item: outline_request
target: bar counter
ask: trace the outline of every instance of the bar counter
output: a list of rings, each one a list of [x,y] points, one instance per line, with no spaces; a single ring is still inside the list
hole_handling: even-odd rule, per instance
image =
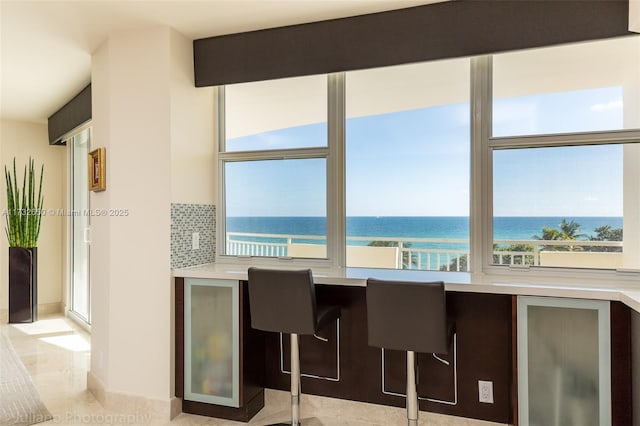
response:
[[[600,279],[542,277],[538,276],[530,277],[527,270],[517,270],[505,275],[493,275],[456,272],[425,271],[355,268],[336,269],[320,267],[312,267],[315,284],[321,284],[365,287],[367,278],[416,281],[444,281],[447,291],[498,294],[562,297],[599,300],[620,301],[640,314],[640,275],[628,274],[628,278],[612,281]],[[198,266],[173,270],[173,277],[192,278],[204,278],[242,280],[247,280],[247,266],[235,264],[211,263]],[[297,265],[283,265],[281,269],[301,269],[305,266]]]
[[[640,278],[632,273],[620,273],[625,279],[614,280],[542,277],[525,270],[515,270],[503,275],[492,275],[454,272],[312,267],[318,303],[340,305],[342,312],[339,327],[328,327],[323,332],[326,343],[311,336],[301,336],[302,393],[394,406],[404,407],[406,363],[403,352],[374,348],[367,344],[366,282],[368,278],[413,281],[444,281],[447,292],[447,312],[456,324],[455,347],[442,357],[447,365],[428,354],[418,354],[418,389],[421,410],[506,424],[518,424],[520,400],[518,378],[527,368],[518,369],[519,347],[518,323],[528,318],[519,316],[519,304],[527,299],[543,303],[573,303],[579,306],[597,304],[606,305],[606,326],[602,334],[610,344],[605,369],[610,371],[610,390],[601,390],[599,395],[606,395],[607,411],[611,413],[611,425],[632,425],[640,381]],[[183,398],[183,411],[247,422],[264,404],[264,388],[289,390],[289,339],[285,334],[260,332],[251,328],[247,292],[247,268],[253,264],[249,259],[246,265],[218,263],[174,270],[176,310],[176,396]],[[235,282],[239,300],[235,317],[239,319],[240,403],[234,408],[188,400],[185,396],[185,347],[188,347],[184,322],[192,317],[187,304],[190,286],[208,286]],[[571,336],[583,343],[593,340],[594,333],[585,323],[583,329],[562,330],[567,321],[561,320],[556,328],[561,338],[550,337],[552,343],[565,341],[565,347]],[[478,392],[479,381],[491,381],[493,403],[480,402]],[[282,264],[281,269],[304,269],[301,264]],[[580,349],[571,346],[570,353],[581,353]]]

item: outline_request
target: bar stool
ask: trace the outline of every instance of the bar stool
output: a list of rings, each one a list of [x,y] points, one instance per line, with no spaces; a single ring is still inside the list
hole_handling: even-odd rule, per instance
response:
[[[411,282],[368,279],[366,291],[368,331],[368,345],[388,349],[407,351],[407,382],[406,401],[408,426],[417,426],[418,418],[418,397],[416,387],[416,352],[439,354],[447,354],[451,345],[455,328],[453,322],[447,320],[445,291],[443,282]]]
[[[339,306],[318,306],[316,302],[316,293],[311,270],[278,270],[255,268],[248,268],[248,283],[251,324],[253,328],[265,331],[286,333],[290,334],[291,346],[291,423],[278,423],[296,426],[301,425],[299,408],[300,388],[299,335],[314,335],[319,330],[339,318],[341,311]]]

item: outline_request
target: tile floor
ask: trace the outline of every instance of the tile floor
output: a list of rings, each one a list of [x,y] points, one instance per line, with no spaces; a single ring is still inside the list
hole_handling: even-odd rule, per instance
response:
[[[113,425],[142,425],[161,426],[159,422],[151,421],[143,416],[128,416],[104,409],[86,389],[86,377],[90,362],[90,336],[72,321],[59,315],[45,317],[33,324],[15,325],[0,324],[0,332],[8,336],[29,372],[45,404],[55,419],[42,425],[77,425],[90,424]],[[305,425],[314,426],[382,426],[407,425],[404,409],[304,395],[301,402],[303,418],[312,416]],[[258,426],[285,420],[289,417],[289,396],[286,392],[266,391],[266,407],[248,424]],[[494,423],[420,412],[420,425],[455,426],[485,426],[498,425]],[[172,421],[163,424],[179,426],[203,425],[214,426],[222,425],[237,426],[245,424],[187,414],[181,414]]]

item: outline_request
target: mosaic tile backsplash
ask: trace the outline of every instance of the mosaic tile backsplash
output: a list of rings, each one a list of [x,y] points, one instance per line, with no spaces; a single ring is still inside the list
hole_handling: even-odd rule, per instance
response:
[[[216,226],[214,205],[171,203],[171,264],[172,268],[181,268],[213,262],[215,258],[215,232]],[[195,250],[192,249],[192,236],[194,232],[199,232],[199,249]]]

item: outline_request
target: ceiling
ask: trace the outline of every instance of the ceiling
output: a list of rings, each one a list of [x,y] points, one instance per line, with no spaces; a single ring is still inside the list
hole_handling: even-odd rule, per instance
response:
[[[49,1],[0,0],[0,118],[32,122],[43,122],[90,82],[91,55],[110,34],[157,25],[168,25],[191,39],[377,12],[432,3],[442,0],[205,0],[196,1],[100,0]]]

